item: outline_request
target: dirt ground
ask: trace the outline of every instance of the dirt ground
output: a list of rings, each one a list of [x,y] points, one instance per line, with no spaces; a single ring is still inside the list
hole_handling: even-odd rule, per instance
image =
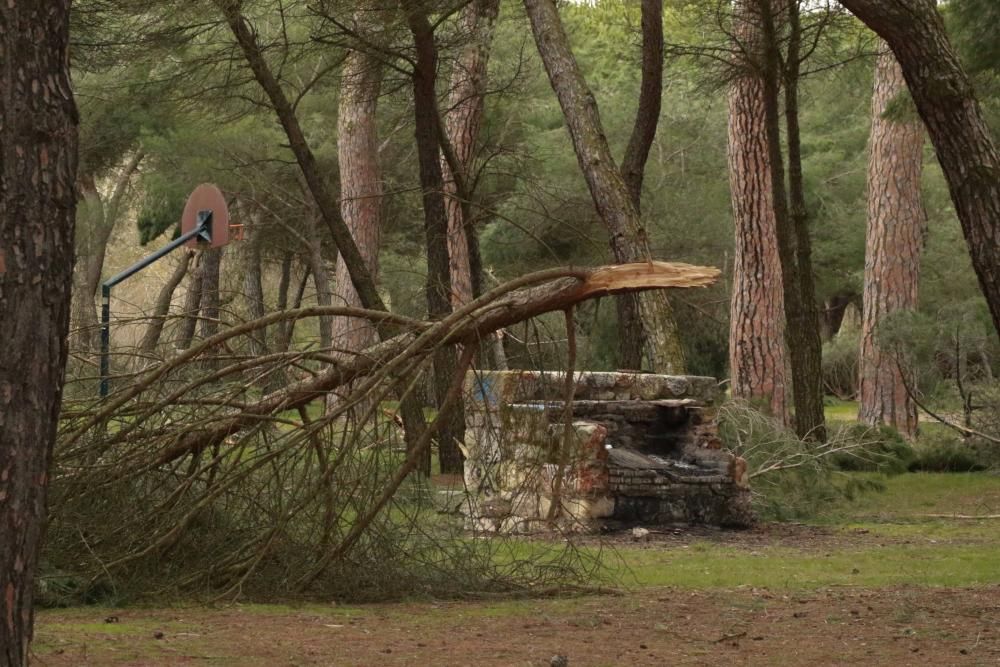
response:
[[[698,590],[654,587],[573,598],[379,604],[349,606],[330,604],[111,609],[95,607],[43,611],[38,618],[33,664],[45,667],[75,667],[79,665],[219,665],[257,667],[310,665],[403,666],[549,666],[554,656],[566,656],[568,666],[751,665],[839,665],[1000,666],[1000,584],[962,588],[923,586],[825,586],[808,590],[739,588]],[[762,524],[747,531],[724,531],[707,528],[660,528],[638,543],[629,531],[603,537],[603,542],[633,554],[678,553],[695,543],[707,544],[706,556],[717,546],[731,551],[755,553],[773,547],[807,555],[854,553],[891,561],[894,547],[909,550],[933,569],[938,558],[950,558],[948,567],[976,571],[973,581],[999,582],[982,561],[965,560],[971,554],[992,554],[1000,536],[1000,522],[948,521],[945,531],[920,522],[921,512],[961,512],[992,515],[1000,510],[1000,486],[994,478],[947,480],[947,494],[934,492],[936,478],[912,478],[896,481],[913,487],[908,493],[896,488],[896,497],[907,498],[918,522],[896,531],[887,524],[840,525]],[[885,518],[888,522],[905,521],[901,509]],[[734,567],[756,561],[734,559]]]
[[[299,609],[235,606],[219,609],[190,608],[170,610],[94,610],[89,620],[84,610],[45,613],[38,635],[36,666],[105,665],[428,665],[545,666],[557,655],[565,655],[570,666],[629,665],[1000,665],[1000,586],[975,589],[896,588],[881,590],[828,589],[806,593],[780,594],[750,590],[710,592],[647,589],[637,593],[522,602],[371,605],[347,609],[312,606]]]

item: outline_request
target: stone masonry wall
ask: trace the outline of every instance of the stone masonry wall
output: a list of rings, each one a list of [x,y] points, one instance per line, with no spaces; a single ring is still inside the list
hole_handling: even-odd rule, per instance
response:
[[[565,429],[565,374],[560,372],[515,371],[475,371],[466,377],[467,415],[465,482],[469,494],[468,515],[470,527],[486,530],[529,531],[553,526],[590,531],[606,521],[661,523],[702,522],[723,525],[745,525],[751,520],[744,462],[720,450],[710,410],[718,390],[714,378],[626,373],[574,373],[575,392],[569,431]]]

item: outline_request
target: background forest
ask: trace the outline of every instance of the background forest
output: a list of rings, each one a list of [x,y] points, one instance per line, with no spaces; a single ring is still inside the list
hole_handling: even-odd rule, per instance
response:
[[[725,443],[751,462],[762,516],[797,516],[868,484],[837,476],[850,469],[982,469],[997,465],[1000,346],[973,262],[945,177],[889,50],[839,4],[596,1],[342,3],[335,0],[218,2],[81,0],[72,7],[71,63],[81,122],[71,356],[56,461],[43,591],[57,601],[194,591],[218,597],[303,593],[375,598],[431,590],[441,594],[587,580],[595,561],[586,553],[553,545],[527,552],[515,542],[462,540],[453,507],[440,507],[425,475],[462,471],[462,372],[466,368],[645,370],[716,377],[733,399],[722,411]],[[182,249],[116,288],[111,299],[111,397],[98,401],[100,283],[180,234],[179,215],[192,188],[205,181],[218,185],[227,197],[234,241],[219,249]],[[714,286],[535,308],[563,269],[651,260],[719,268]],[[994,135],[1000,126],[996,7],[982,0],[954,0],[940,7]],[[885,175],[886,201],[909,207],[908,247],[871,231],[874,220],[904,221],[899,212],[881,213],[875,180]],[[908,273],[871,278],[878,264],[904,255]],[[949,425],[917,425],[917,403],[937,416]],[[909,131],[909,154],[886,138]],[[886,146],[887,162],[875,164],[873,146]]]

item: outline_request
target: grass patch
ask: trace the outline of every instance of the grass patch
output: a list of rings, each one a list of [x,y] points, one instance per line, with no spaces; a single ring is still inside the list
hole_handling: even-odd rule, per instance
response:
[[[845,551],[807,552],[796,549],[767,547],[748,552],[744,549],[706,544],[693,544],[688,549],[652,550],[622,550],[622,578],[642,587],[667,586],[685,589],[729,589],[744,586],[774,590],[808,590],[832,586],[882,587],[900,585],[939,586],[973,586],[1000,582],[1000,555],[993,544],[955,547],[897,545]]]
[[[858,413],[858,401],[848,401],[832,397],[826,397],[824,400],[824,410],[825,416],[828,421],[856,421]]]
[[[979,515],[1000,513],[1000,476],[987,473],[929,473],[921,472],[900,475],[887,478],[872,474],[862,473],[858,474],[861,478],[881,479],[887,488],[884,492],[859,495],[853,502],[833,508],[826,516],[824,523],[841,520],[890,519],[924,519],[919,515],[930,514],[956,514]]]

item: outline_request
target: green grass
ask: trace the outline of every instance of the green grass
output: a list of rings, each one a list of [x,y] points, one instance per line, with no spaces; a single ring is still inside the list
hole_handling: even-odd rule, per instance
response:
[[[887,488],[885,492],[864,494],[848,505],[834,508],[833,513],[848,519],[924,519],[923,514],[967,514],[971,515],[1000,514],[1000,476],[987,473],[921,473],[905,474],[882,479]],[[996,525],[998,537],[1000,540],[1000,525]]]
[[[714,545],[693,544],[689,548],[665,551],[639,550],[622,552],[622,575],[626,582],[630,579],[638,586],[667,586],[690,589],[726,589],[744,586],[774,590],[797,590],[839,586],[883,587],[903,584],[925,586],[969,586],[1000,582],[1000,555],[993,544],[955,547],[896,545],[855,550],[838,550],[825,553],[773,547],[760,548],[749,552],[744,549]]]
[[[951,474],[914,473],[885,478],[886,492],[865,494],[854,501],[832,509],[821,524],[832,532],[829,545],[822,541],[799,548],[759,545],[743,547],[696,541],[684,547],[665,549],[619,549],[617,562],[612,565],[625,580],[639,586],[669,586],[692,589],[732,588],[746,586],[775,589],[809,589],[839,585],[873,587],[901,585],[936,586],[972,586],[1000,582],[1000,522],[993,520],[954,520],[926,517],[930,514],[953,514],[980,515],[1000,513],[1000,476],[981,473]],[[864,539],[838,539],[838,533],[860,533]]]
[[[858,403],[855,401],[846,401],[832,397],[826,397],[824,400],[825,409],[824,407],[825,416],[828,421],[856,421],[858,413]]]

